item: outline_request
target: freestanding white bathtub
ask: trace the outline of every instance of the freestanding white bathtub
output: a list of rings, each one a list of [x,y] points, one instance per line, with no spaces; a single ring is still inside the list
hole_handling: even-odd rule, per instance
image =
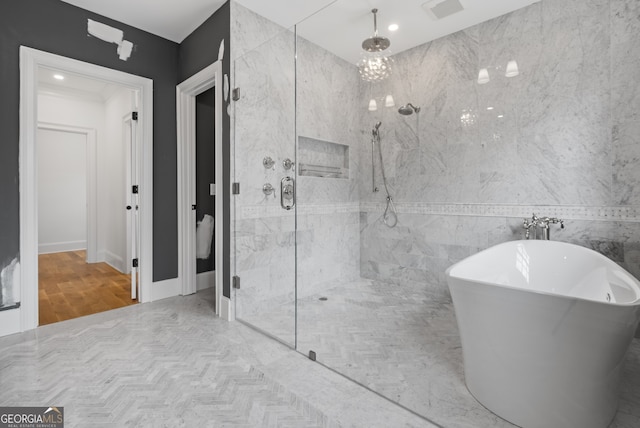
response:
[[[523,427],[560,428],[564,427],[605,428],[615,416],[618,400],[618,387],[624,358],[640,320],[640,282],[611,260],[592,250],[575,245],[552,241],[529,240],[503,243],[466,258],[447,269],[446,275],[453,301],[462,344],[466,385],[473,396],[487,408],[508,421]]]

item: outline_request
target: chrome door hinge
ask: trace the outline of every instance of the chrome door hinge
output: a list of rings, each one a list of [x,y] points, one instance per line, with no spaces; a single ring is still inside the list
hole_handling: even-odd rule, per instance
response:
[[[240,89],[241,88],[237,87],[232,90],[232,97],[233,101],[237,101],[239,100],[241,95],[240,94]]]
[[[133,111],[132,114],[132,120],[137,121],[138,119],[138,113],[137,111]]]
[[[240,193],[240,183],[236,182],[232,183],[232,194],[235,195],[239,195]]]
[[[132,258],[132,267],[137,268],[139,266],[139,262],[138,258],[134,258],[133,260]]]
[[[233,276],[232,278],[232,282],[233,288],[238,289],[240,289],[240,277],[238,276]]]

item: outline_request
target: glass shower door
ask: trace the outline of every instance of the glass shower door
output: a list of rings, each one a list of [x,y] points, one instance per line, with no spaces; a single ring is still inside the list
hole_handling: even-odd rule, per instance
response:
[[[234,94],[235,121],[234,130],[234,181],[239,184],[240,193],[234,196],[234,209],[233,236],[235,245],[233,266],[239,287],[235,289],[235,307],[236,319],[246,323],[292,347],[296,347],[296,270],[295,163],[295,33],[284,31],[262,45],[240,57],[234,63],[235,86],[238,90]]]

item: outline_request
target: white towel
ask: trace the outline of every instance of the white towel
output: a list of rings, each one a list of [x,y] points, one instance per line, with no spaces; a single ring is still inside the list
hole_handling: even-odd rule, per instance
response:
[[[209,259],[214,229],[214,218],[207,214],[205,214],[203,220],[198,222],[196,226],[196,257],[199,259]]]

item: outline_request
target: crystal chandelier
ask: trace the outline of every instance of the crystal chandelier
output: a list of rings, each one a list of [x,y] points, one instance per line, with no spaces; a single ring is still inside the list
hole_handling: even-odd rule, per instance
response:
[[[381,81],[389,77],[392,72],[393,59],[388,56],[391,52],[387,51],[387,56],[383,52],[390,47],[390,40],[384,37],[378,36],[377,27],[377,15],[378,9],[373,8],[372,12],[374,17],[374,33],[373,37],[364,40],[362,44],[363,51],[361,54],[361,58],[357,65],[362,79],[366,81],[375,82]]]

